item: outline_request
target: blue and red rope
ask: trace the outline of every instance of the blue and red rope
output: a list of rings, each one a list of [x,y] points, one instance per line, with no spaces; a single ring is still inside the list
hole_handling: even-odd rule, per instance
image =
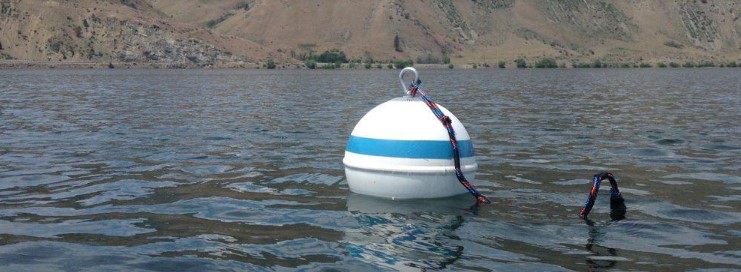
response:
[[[410,94],[413,98],[419,93],[425,104],[430,108],[433,113],[446,129],[448,134],[453,151],[453,155],[456,177],[459,181],[476,199],[477,203],[490,204],[491,202],[487,197],[478,192],[475,188],[465,177],[460,166],[460,157],[458,144],[452,124],[452,120],[440,110],[436,103],[431,100],[424,92],[420,90],[421,80],[417,79],[416,82],[412,82],[410,85]]]
[[[608,172],[602,172],[593,176],[593,185],[584,207],[579,214],[583,218],[587,218],[587,217],[595,203],[600,187],[600,182],[605,179],[609,180],[611,186],[610,193],[610,202],[611,216],[615,219],[622,218],[626,212],[626,207],[622,196],[618,188],[617,182],[613,174]]]

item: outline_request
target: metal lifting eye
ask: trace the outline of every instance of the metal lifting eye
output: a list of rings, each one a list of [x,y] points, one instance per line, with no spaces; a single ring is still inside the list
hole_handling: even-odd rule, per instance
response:
[[[419,78],[419,77],[418,73],[416,69],[412,67],[407,67],[403,69],[402,69],[399,75],[400,82],[402,86],[403,92],[404,90],[405,95],[409,96],[411,91],[408,89],[409,84],[405,84],[403,75],[408,72],[413,72],[414,76],[413,82],[417,82]]]

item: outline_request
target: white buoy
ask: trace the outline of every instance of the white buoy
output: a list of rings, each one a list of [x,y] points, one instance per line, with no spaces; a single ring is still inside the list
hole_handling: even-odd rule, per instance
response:
[[[373,108],[357,123],[348,141],[343,161],[350,190],[355,193],[393,199],[428,198],[446,197],[466,193],[467,189],[461,185],[456,177],[451,143],[446,129],[420,97],[411,97],[402,77],[406,72],[412,72],[417,80],[419,75],[414,68],[409,67],[402,70],[399,76],[406,96],[392,99]],[[473,146],[464,125],[450,112],[438,104],[441,111],[450,118],[458,141],[461,169],[467,178],[474,180],[478,166],[475,160]]]

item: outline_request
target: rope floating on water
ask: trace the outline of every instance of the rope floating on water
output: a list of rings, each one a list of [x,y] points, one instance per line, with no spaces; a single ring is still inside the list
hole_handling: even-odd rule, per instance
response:
[[[596,201],[600,186],[600,182],[605,179],[609,180],[611,186],[610,193],[610,201],[611,217],[616,220],[624,217],[627,209],[625,205],[624,200],[618,188],[617,182],[613,174],[608,172],[602,172],[593,176],[593,185],[584,207],[583,208],[580,213],[580,217],[581,217],[586,219]]]
[[[479,193],[470,182],[468,182],[463,173],[460,166],[460,157],[458,144],[452,124],[452,120],[439,109],[436,103],[431,100],[424,92],[420,90],[421,80],[418,79],[410,84],[409,93],[413,98],[419,93],[425,104],[430,108],[433,113],[446,129],[448,134],[453,151],[453,155],[455,170],[455,174],[460,183],[476,198],[477,203],[490,204],[491,202],[487,197]]]

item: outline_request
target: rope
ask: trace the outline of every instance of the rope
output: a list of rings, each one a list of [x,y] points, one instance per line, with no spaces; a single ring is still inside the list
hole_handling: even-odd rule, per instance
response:
[[[611,187],[610,192],[611,196],[610,200],[611,216],[614,219],[622,218],[625,214],[626,208],[623,198],[618,188],[617,182],[612,173],[605,172],[594,175],[593,180],[593,185],[584,207],[580,212],[580,216],[586,219],[596,201],[600,186],[600,182],[605,179],[609,180]]]
[[[491,202],[487,197],[479,193],[470,182],[468,182],[461,170],[460,161],[459,149],[454,130],[452,126],[452,120],[440,110],[435,102],[434,102],[423,92],[418,88],[421,84],[421,80],[417,79],[416,82],[412,82],[410,85],[410,94],[413,98],[418,93],[420,94],[423,101],[429,107],[433,113],[446,129],[448,134],[453,151],[453,155],[455,170],[455,174],[460,183],[476,198],[477,203],[490,204]]]

